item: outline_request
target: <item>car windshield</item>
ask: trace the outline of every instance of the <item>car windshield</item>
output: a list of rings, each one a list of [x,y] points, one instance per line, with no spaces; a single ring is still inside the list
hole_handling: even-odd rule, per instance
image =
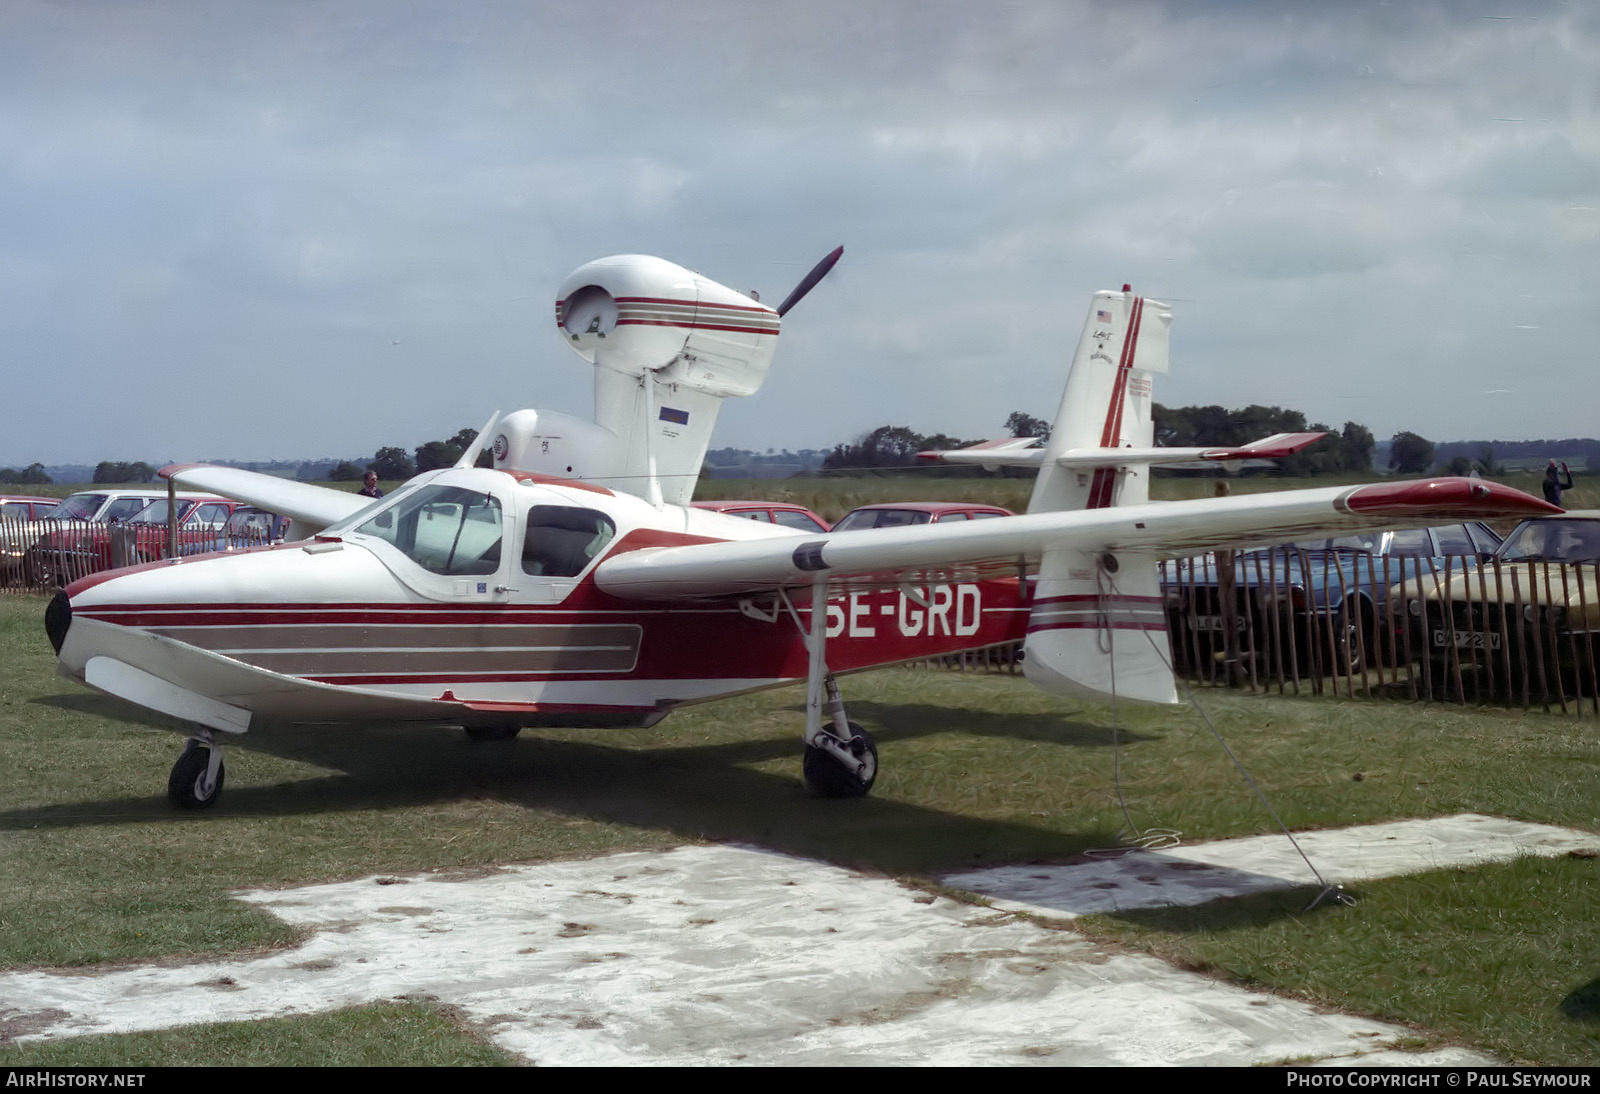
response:
[[[128,519],[128,523],[155,524],[164,524],[168,523],[169,503],[166,499],[151,502],[138,512]],[[180,502],[180,512],[182,512],[182,506],[189,503]]]
[[[99,494],[75,494],[68,497],[51,515],[56,518],[74,520],[87,520],[92,519],[106,499],[107,495]]]
[[[859,510],[846,515],[832,530],[840,531],[926,524],[930,522],[931,517],[929,513],[922,511],[899,509],[885,509],[883,510]]]
[[[1504,561],[1532,561],[1577,562],[1600,561],[1600,521],[1566,519],[1529,520],[1517,527],[1500,547],[1497,557]]]
[[[1370,553],[1378,551],[1381,544],[1382,532],[1339,536],[1321,540],[1305,541],[1294,544],[1296,548],[1304,550],[1323,551],[1363,552]]]
[[[261,510],[249,509],[238,509],[228,519],[226,527],[226,536],[262,543],[268,542],[271,536],[272,515]]]

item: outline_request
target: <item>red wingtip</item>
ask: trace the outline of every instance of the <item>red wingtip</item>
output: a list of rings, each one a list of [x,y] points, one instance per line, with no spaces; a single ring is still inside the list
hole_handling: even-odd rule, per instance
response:
[[[1357,488],[1343,498],[1343,503],[1351,512],[1399,512],[1446,517],[1523,517],[1548,515],[1564,512],[1561,508],[1524,492],[1502,484],[1480,479],[1450,477],[1370,485]]]
[[[200,467],[206,465],[195,463],[180,463],[176,464],[167,465],[158,470],[157,475],[164,479],[170,479],[176,474],[189,469]]]

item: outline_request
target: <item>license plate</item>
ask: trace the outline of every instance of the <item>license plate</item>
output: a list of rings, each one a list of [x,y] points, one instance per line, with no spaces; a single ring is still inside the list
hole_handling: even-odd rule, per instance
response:
[[[1497,650],[1501,648],[1501,634],[1491,631],[1487,636],[1481,632],[1455,632],[1454,637],[1454,644],[1457,649],[1485,649]],[[1449,635],[1442,629],[1434,629],[1433,634],[1433,645],[1443,647],[1449,644]]]
[[[1224,631],[1224,618],[1220,615],[1200,615],[1192,617],[1194,630],[1202,631],[1219,632]],[[1246,629],[1247,620],[1241,615],[1235,618],[1235,630],[1242,634]]]

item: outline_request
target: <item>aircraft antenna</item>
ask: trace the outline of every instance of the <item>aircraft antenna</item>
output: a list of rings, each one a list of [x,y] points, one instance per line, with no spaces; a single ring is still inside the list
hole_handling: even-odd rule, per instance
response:
[[[777,314],[782,317],[827,275],[842,255],[844,249],[841,245],[828,254],[809,272],[776,309]]]

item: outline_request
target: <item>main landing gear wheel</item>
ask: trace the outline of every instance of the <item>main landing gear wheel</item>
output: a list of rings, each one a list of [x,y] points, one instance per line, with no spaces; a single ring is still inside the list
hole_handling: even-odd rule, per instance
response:
[[[224,783],[224,767],[219,756],[214,782],[209,777],[213,747],[191,739],[174,765],[169,778],[168,795],[173,804],[182,809],[199,810],[211,807],[219,799]]]
[[[868,793],[874,783],[878,765],[878,752],[873,738],[855,722],[848,725],[855,736],[844,747],[865,764],[859,775],[847,769],[832,755],[824,749],[808,745],[804,748],[803,773],[807,792],[817,798],[833,799],[862,797]]]
[[[513,724],[511,725],[477,726],[468,726],[464,728],[467,738],[474,743],[480,743],[512,740],[519,734],[522,726]]]

